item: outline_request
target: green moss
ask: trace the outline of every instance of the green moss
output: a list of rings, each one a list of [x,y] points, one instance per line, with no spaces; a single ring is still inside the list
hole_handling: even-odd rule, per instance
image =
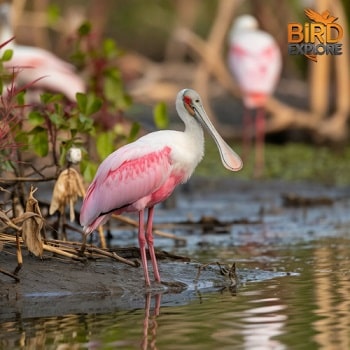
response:
[[[333,185],[346,185],[350,184],[350,146],[345,147],[340,151],[324,146],[320,146],[298,143],[289,143],[284,145],[266,144],[265,149],[265,169],[262,177],[265,179],[277,179],[291,181],[300,181],[298,180],[313,181]],[[254,152],[253,148],[250,156],[245,162],[242,170],[234,174],[227,170],[222,166],[218,152],[213,141],[207,139],[206,146],[206,153],[205,157],[196,170],[196,174],[203,176],[219,177],[230,176],[234,176],[238,178],[249,179],[254,178]],[[232,148],[239,154],[241,154],[241,147],[236,144],[231,144]]]

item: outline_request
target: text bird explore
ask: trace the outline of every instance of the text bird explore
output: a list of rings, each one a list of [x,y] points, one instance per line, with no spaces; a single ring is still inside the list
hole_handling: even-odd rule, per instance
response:
[[[147,244],[154,272],[155,281],[160,282],[160,277],[154,249],[152,229],[154,206],[169,197],[177,185],[187,181],[204,155],[204,138],[202,126],[206,128],[215,141],[219,151],[223,165],[229,170],[234,171],[240,170],[243,164],[241,159],[220,136],[212,124],[204,109],[199,95],[195,90],[185,89],[179,92],[176,99],[176,109],[185,126],[185,131],[163,130],[150,133],[129,144],[122,147],[110,154],[100,165],[93,181],[88,189],[81,208],[80,221],[86,235],[108,220],[112,214],[119,214],[125,212],[139,212],[139,221],[138,238],[146,285],[150,287],[150,282],[147,265],[146,248]],[[144,212],[148,207],[148,220],[145,229],[144,220]]]

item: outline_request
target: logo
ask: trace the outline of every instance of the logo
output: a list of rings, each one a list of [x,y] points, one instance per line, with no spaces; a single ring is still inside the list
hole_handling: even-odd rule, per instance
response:
[[[329,11],[325,11],[321,14],[311,9],[305,9],[304,12],[306,16],[310,19],[310,22],[300,23],[288,23],[288,54],[293,55],[304,55],[309,59],[316,62],[319,55],[338,55],[342,54],[342,45],[340,42],[343,36],[343,29],[339,24],[335,23],[338,18],[331,15]]]

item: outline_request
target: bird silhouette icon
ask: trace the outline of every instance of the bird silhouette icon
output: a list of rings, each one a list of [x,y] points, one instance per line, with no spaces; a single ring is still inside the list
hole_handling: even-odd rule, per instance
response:
[[[329,11],[327,10],[321,13],[321,14],[311,9],[305,9],[304,12],[307,17],[311,20],[317,23],[321,23],[325,25],[332,23],[338,19],[338,17],[331,16]]]

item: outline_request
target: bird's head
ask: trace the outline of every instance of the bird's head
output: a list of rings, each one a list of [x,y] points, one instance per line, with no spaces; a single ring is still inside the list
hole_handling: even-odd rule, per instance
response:
[[[202,104],[201,98],[197,92],[191,89],[184,89],[178,93],[176,101],[177,108],[179,115],[186,125],[194,125],[190,121],[194,118],[201,126],[205,127],[214,140],[219,150],[219,151],[223,165],[228,169],[232,171],[240,170],[243,164],[240,158],[227,144],[222,138],[213,125],[210,120]]]
[[[243,30],[253,30],[258,28],[258,22],[256,18],[251,15],[245,14],[247,15],[242,15],[236,18],[234,22],[234,27],[238,30],[242,29]]]
[[[255,17],[247,14],[245,15],[238,16],[235,20],[231,28],[230,35],[231,41],[234,36],[241,34],[240,33],[246,32],[252,30],[257,30],[259,27],[258,22]]]
[[[184,107],[190,116],[195,117],[196,115],[196,109],[201,108],[203,108],[199,94],[195,91],[190,89],[185,89],[181,91],[180,91],[178,95],[178,99],[181,99]]]

